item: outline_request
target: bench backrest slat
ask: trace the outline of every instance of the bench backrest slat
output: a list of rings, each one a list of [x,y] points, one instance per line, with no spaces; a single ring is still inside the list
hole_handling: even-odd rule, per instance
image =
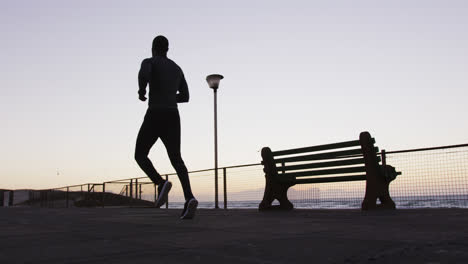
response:
[[[363,164],[364,162],[364,158],[360,157],[362,158],[358,158],[339,160],[333,161],[319,162],[303,164],[293,165],[282,166],[278,167],[279,172],[280,171],[290,171],[295,170],[312,169],[316,168],[335,167],[349,165]],[[380,162],[380,157],[378,157],[378,158]]]
[[[279,177],[287,177],[285,178],[294,177],[300,177],[317,176],[326,175],[337,174],[350,173],[361,172],[365,172],[365,166],[361,166],[359,167],[352,167],[338,168],[319,170],[312,170],[306,171],[292,172],[281,174],[279,174]]]
[[[328,144],[315,146],[307,147],[292,149],[278,151],[272,152],[273,157],[274,156],[278,156],[296,154],[310,152],[320,151],[332,149],[346,148],[349,147],[360,146],[360,142],[359,140],[355,140],[353,141],[349,141],[337,143]]]
[[[362,151],[360,147],[359,149],[355,149],[338,151],[322,153],[297,156],[274,159],[275,163],[292,162],[294,162],[316,160],[333,159],[362,154]]]
[[[294,182],[297,184],[314,183],[323,183],[334,182],[353,181],[357,181],[366,180],[366,175],[364,174],[362,175],[352,175],[348,176],[330,177],[324,177],[305,179],[298,179]]]

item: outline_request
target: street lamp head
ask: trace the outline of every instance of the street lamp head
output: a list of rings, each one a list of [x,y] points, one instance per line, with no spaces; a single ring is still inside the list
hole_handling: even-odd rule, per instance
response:
[[[224,78],[222,75],[218,74],[207,75],[206,79],[208,83],[209,87],[215,90],[218,89],[220,81],[220,80]]]

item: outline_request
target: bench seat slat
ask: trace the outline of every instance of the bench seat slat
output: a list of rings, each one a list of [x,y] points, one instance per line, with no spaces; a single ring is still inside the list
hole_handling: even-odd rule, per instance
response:
[[[358,167],[337,168],[332,169],[314,170],[305,171],[293,172],[281,174],[277,175],[280,177],[284,177],[288,178],[295,177],[304,177],[311,176],[328,175],[333,174],[350,173],[361,172],[365,172],[365,166],[362,166]]]
[[[349,141],[337,143],[328,144],[315,146],[299,148],[284,150],[272,152],[272,155],[275,156],[288,155],[301,153],[319,151],[333,149],[345,148],[349,147],[360,146],[360,142],[359,140],[355,140],[353,141]]]
[[[329,152],[316,154],[303,155],[299,156],[281,158],[277,159],[274,159],[275,163],[290,162],[296,162],[303,161],[316,160],[331,159],[349,156],[362,154],[362,150],[359,148],[360,149],[355,149],[340,151]]]
[[[357,181],[366,180],[366,175],[353,175],[349,176],[329,177],[312,178],[308,179],[298,179],[293,182],[297,184],[314,183],[335,182],[352,181]]]
[[[279,166],[277,169],[278,172],[283,172],[295,170],[311,169],[318,168],[335,167],[340,166],[351,165],[360,164],[364,164],[364,158],[354,158],[352,159],[347,159],[334,161],[320,162],[311,163],[295,165]],[[380,162],[382,158],[378,157],[377,158],[378,162]]]

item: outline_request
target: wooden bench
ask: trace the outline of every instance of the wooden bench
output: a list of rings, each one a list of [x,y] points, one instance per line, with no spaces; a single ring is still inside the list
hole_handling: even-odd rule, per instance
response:
[[[396,171],[394,167],[385,164],[385,158],[380,166],[382,159],[378,154],[379,150],[374,145],[375,141],[368,132],[361,132],[358,140],[335,143],[323,145],[277,151],[272,152],[270,148],[266,147],[262,149],[262,159],[266,180],[266,185],[263,199],[259,206],[259,210],[278,209],[293,210],[293,204],[288,200],[287,192],[290,187],[297,184],[354,181],[366,181],[365,196],[361,206],[362,211],[379,208],[395,209],[395,204],[389,194],[389,183],[401,173]],[[280,206],[272,206],[272,202],[276,199],[280,202]],[[381,203],[377,205],[377,197]]]

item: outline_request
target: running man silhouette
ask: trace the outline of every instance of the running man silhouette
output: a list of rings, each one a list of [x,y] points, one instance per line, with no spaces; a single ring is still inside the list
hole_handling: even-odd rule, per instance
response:
[[[158,197],[155,206],[159,207],[166,203],[168,198],[168,194],[172,186],[172,182],[164,180],[156,170],[148,157],[149,152],[151,148],[160,137],[165,146],[172,165],[176,171],[183,189],[185,200],[184,209],[181,215],[181,219],[190,219],[194,217],[198,204],[192,193],[187,169],[181,156],[180,147],[181,142],[180,125],[180,120],[177,103],[189,102],[189,93],[187,84],[181,68],[174,62],[167,58],[167,53],[169,44],[167,38],[163,36],[158,36],[154,38],[152,45],[152,57],[143,60],[138,76],[139,86],[138,94],[141,101],[146,101],[146,87],[149,82],[149,105],[136,140],[135,159],[139,166],[146,174],[158,187]]]

